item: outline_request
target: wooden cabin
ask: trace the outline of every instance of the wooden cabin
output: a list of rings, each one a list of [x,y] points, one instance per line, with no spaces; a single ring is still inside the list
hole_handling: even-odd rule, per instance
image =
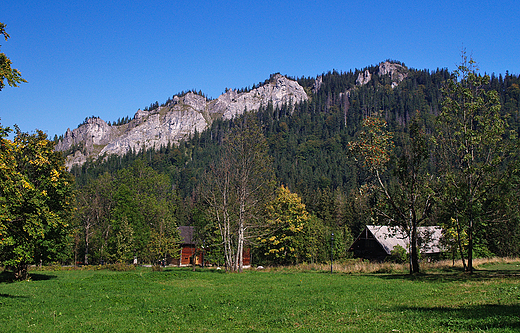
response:
[[[204,250],[197,247],[195,235],[196,230],[194,226],[182,226],[178,227],[181,239],[180,250],[180,259],[172,259],[170,263],[173,265],[181,266],[202,265],[204,258]],[[251,257],[250,248],[245,248],[243,254],[243,263],[244,267],[249,267],[251,264]],[[209,263],[207,261],[203,263],[206,265]],[[195,252],[195,257],[193,256]]]
[[[390,255],[395,246],[399,245],[405,249],[408,254],[409,248],[409,240],[405,233],[400,228],[396,227],[368,225],[353,242],[348,251],[354,253],[354,257],[366,259],[373,261],[383,261],[386,257]],[[442,229],[436,225],[429,227],[418,227],[418,246],[422,255],[435,257],[444,251],[441,241],[442,237]]]
[[[196,247],[195,238],[195,227],[191,226],[178,226],[181,240],[180,249],[180,258],[172,260],[172,264],[180,266],[188,266],[193,264],[198,265],[202,265],[203,259],[203,253],[202,249]],[[196,253],[195,257],[192,256]]]

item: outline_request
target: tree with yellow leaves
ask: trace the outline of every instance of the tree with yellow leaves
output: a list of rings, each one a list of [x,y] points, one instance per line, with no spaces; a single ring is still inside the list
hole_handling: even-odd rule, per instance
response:
[[[305,255],[304,232],[304,228],[310,218],[305,206],[302,202],[301,198],[295,193],[291,193],[289,189],[282,185],[278,190],[277,197],[270,203],[266,207],[268,219],[266,236],[258,238],[260,252],[266,260],[274,264],[292,264]]]
[[[14,140],[6,139],[11,129],[0,126],[0,261],[3,266],[13,267],[16,280],[28,279],[27,264],[60,260],[66,255],[67,239],[70,235],[69,221],[73,208],[73,180],[71,175],[65,170],[63,156],[53,150],[54,145],[41,130],[33,134],[22,133],[17,127]]]

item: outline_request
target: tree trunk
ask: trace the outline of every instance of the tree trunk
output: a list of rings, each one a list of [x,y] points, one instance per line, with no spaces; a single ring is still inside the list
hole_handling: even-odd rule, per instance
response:
[[[458,218],[456,219],[457,225],[457,241],[459,249],[460,255],[461,253],[461,258],[463,265],[464,271],[467,271],[466,263],[465,261],[464,252],[461,239],[460,236],[461,229],[460,227]]]
[[[237,270],[240,274],[243,270],[243,252],[244,248],[245,226],[245,202],[246,198],[245,191],[245,184],[242,184],[242,188],[240,191],[239,219],[238,231],[237,250],[236,257],[237,255]]]
[[[89,248],[89,228],[86,228],[85,235],[85,251],[84,260],[84,264],[87,265],[89,264],[88,260]]]
[[[28,278],[28,264],[25,262],[21,262],[16,265],[14,275],[15,273],[15,279],[20,281],[29,279]]]
[[[236,257],[237,263],[237,270],[240,274],[241,273],[243,269],[243,254],[244,234],[244,227],[242,222],[239,227],[238,242]]]
[[[471,274],[473,273],[473,223],[473,217],[470,217],[468,232],[468,264],[465,270]]]
[[[196,260],[198,253],[197,249],[195,249],[192,254],[192,260],[191,258],[192,264],[192,271],[195,272],[196,270]]]
[[[411,273],[419,273],[420,271],[419,261],[418,257],[417,240],[417,228],[416,223],[412,222],[411,235]]]

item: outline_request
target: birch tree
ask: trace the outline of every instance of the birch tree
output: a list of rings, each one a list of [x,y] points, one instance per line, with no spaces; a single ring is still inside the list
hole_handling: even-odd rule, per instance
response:
[[[257,123],[254,114],[246,112],[242,117],[234,121],[232,131],[224,138],[224,145],[218,162],[212,165],[206,175],[206,189],[203,191],[207,201],[210,206],[220,232],[224,249],[226,269],[241,272],[243,268],[243,255],[247,240],[257,234],[260,228],[265,204],[272,197],[274,176],[272,168],[272,160],[267,152],[268,146],[265,138]]]

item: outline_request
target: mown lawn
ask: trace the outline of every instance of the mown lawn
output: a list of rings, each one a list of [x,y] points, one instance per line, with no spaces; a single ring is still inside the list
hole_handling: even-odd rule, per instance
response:
[[[325,271],[250,271],[240,274],[227,274],[222,271],[207,269],[193,272],[189,269],[169,268],[161,272],[153,272],[148,268],[139,268],[135,271],[117,272],[102,270],[41,271],[32,272],[30,281],[9,282],[5,272],[0,275],[0,332],[169,332],[173,331],[194,332],[289,332],[293,331],[316,332],[520,332],[520,262],[503,267],[487,266],[471,276],[458,272],[438,272],[416,276],[401,274],[362,274],[332,273]]]

